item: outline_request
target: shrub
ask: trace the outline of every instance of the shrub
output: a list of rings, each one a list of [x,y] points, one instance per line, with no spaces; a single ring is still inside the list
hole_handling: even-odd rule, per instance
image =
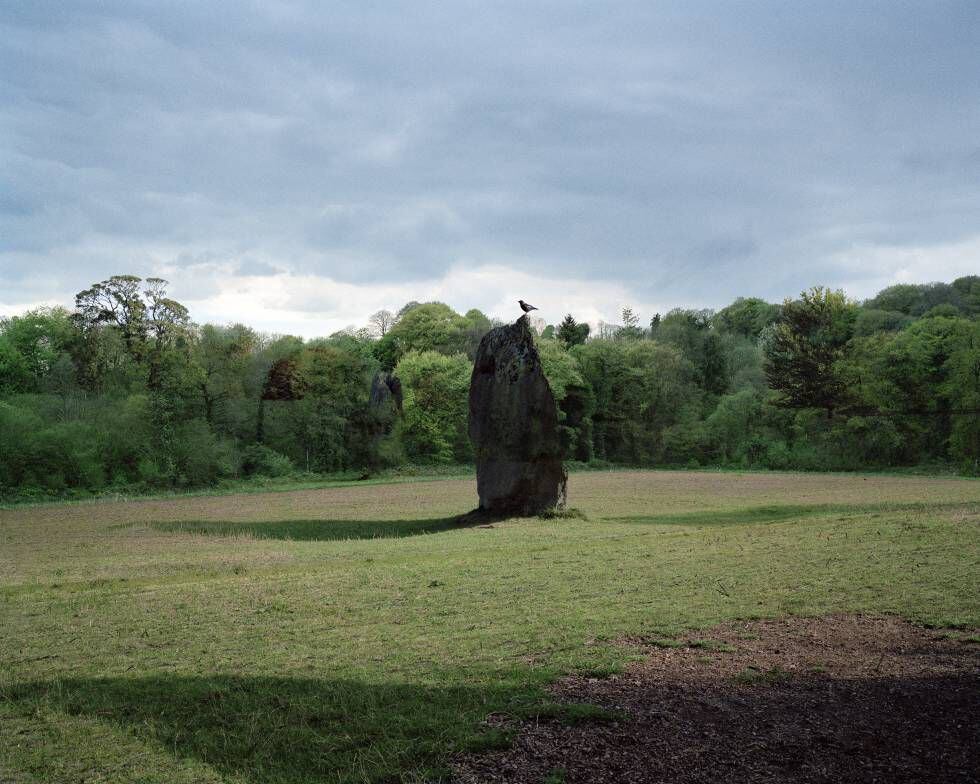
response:
[[[237,458],[233,444],[214,435],[204,419],[192,419],[178,427],[175,434],[174,465],[177,483],[183,485],[206,485],[215,483],[219,478],[235,474]]]
[[[834,428],[831,434],[838,452],[841,465],[850,468],[859,468],[865,466],[882,466],[900,464],[904,439],[890,418],[875,416],[853,416]]]
[[[294,466],[288,457],[262,444],[253,444],[245,449],[242,454],[241,465],[241,473],[245,476],[261,475],[271,477],[278,477],[287,475],[293,472]]]
[[[168,478],[166,474],[152,457],[144,457],[138,462],[137,469],[137,475],[140,481],[146,485],[152,487],[158,487],[168,485]]]
[[[785,442],[780,440],[769,444],[764,459],[764,463],[766,467],[775,470],[786,470],[793,467],[793,457],[790,449]]]

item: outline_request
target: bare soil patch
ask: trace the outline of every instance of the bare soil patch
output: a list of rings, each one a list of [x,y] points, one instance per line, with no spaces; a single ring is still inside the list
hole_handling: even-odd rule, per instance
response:
[[[976,631],[925,630],[893,617],[833,616],[814,619],[792,618],[731,624],[676,641],[627,640],[650,656],[623,674],[604,679],[569,677],[552,687],[556,703],[587,703],[606,709],[613,721],[568,724],[549,717],[520,722],[505,717],[488,717],[488,723],[516,731],[511,749],[459,758],[454,763],[455,779],[463,784],[479,782],[900,782],[974,782],[980,779],[980,650]]]

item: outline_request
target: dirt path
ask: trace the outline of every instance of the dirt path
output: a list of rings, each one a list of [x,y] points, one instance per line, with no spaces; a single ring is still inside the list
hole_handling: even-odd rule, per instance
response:
[[[485,782],[821,782],[975,782],[980,778],[980,649],[975,632],[948,633],[922,629],[893,617],[835,617],[752,622],[725,626],[684,641],[681,647],[659,647],[643,640],[626,641],[649,653],[649,658],[621,675],[606,679],[567,678],[554,687],[557,702],[590,703],[607,709],[612,720],[568,726],[546,719],[521,724],[511,750],[458,759],[453,770],[460,784]]]

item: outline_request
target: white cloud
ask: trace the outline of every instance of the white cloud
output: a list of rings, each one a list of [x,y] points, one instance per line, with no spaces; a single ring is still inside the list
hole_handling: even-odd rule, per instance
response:
[[[409,301],[444,301],[462,313],[476,307],[493,316],[512,321],[521,315],[516,302],[522,298],[540,307],[540,315],[550,323],[557,323],[568,313],[595,325],[599,320],[616,321],[622,308],[627,305],[648,316],[666,309],[662,304],[640,301],[621,283],[545,277],[502,264],[456,265],[444,276],[423,281],[369,285],[352,284],[313,275],[283,274],[257,277],[239,276],[222,266],[196,270],[197,285],[210,293],[202,297],[190,296],[181,300],[190,307],[195,320],[223,323],[241,321],[264,331],[297,334],[306,337],[323,336],[351,325],[364,326],[370,314],[380,309],[396,310]],[[205,279],[210,276],[223,278],[221,286],[217,287]]]
[[[872,245],[858,246],[833,256],[832,262],[838,269],[842,280],[840,284],[853,298],[869,298],[885,287],[901,283],[923,283],[940,281],[949,282],[961,276],[980,274],[980,234],[961,241],[947,244],[906,246]]]

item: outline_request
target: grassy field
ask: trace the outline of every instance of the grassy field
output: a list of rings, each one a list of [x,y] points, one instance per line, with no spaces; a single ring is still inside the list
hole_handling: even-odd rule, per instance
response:
[[[475,506],[475,482],[462,479],[270,493],[25,507],[0,510],[0,782],[271,782],[439,780],[449,754],[507,742],[480,722],[492,712],[533,713],[544,698],[543,686],[569,671],[611,672],[624,665],[632,653],[614,641],[625,635],[663,637],[737,618],[847,611],[888,612],[936,626],[980,626],[980,480],[827,475],[648,472],[576,473],[570,483],[571,502],[585,519],[519,520],[459,529],[450,518]]]

